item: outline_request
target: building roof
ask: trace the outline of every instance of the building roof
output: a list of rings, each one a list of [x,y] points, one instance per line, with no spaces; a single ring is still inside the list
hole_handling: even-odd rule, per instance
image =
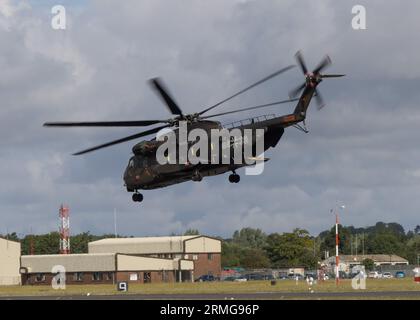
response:
[[[18,245],[20,248],[20,242],[18,242],[6,239],[0,237],[0,245],[3,247],[7,248],[9,245],[14,246],[15,249]]]
[[[27,269],[28,273],[52,273],[52,266],[59,265],[65,266],[66,272],[84,272],[107,271],[115,271],[115,254],[77,254],[59,255],[25,255],[21,257],[21,266]]]
[[[111,238],[90,242],[88,246],[90,253],[115,253],[138,254],[179,254],[189,252],[220,252],[221,248],[221,241],[213,238],[201,235],[193,235],[191,236],[177,236],[155,237],[120,238]]]
[[[408,263],[408,260],[394,254],[388,255],[390,254],[370,254],[368,255],[339,255],[340,261],[340,262],[345,263],[361,263],[366,259],[370,259],[374,261],[376,263]],[[335,261],[335,256],[331,256],[328,260]]]
[[[173,236],[151,237],[143,237],[121,238],[108,238],[95,241],[88,243],[91,244],[106,244],[110,245],[115,244],[133,244],[143,243],[147,244],[164,243],[178,243],[190,239],[195,238],[200,236],[196,235],[192,235],[190,236]]]
[[[27,273],[52,273],[53,266],[59,265],[64,266],[66,272],[99,272],[122,271],[150,271],[173,270],[191,270],[195,267],[192,261],[173,259],[165,259],[146,257],[133,256],[121,254],[109,253],[103,254],[83,254],[53,255],[29,255],[21,257],[21,266],[27,269]]]

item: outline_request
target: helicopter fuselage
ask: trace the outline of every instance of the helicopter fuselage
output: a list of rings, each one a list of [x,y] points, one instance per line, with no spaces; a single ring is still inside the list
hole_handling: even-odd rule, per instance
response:
[[[163,142],[155,139],[147,141],[142,141],[133,147],[134,156],[130,158],[129,163],[124,173],[124,180],[127,191],[132,192],[142,189],[146,190],[160,188],[192,180],[195,181],[200,181],[202,177],[218,175],[249,165],[245,160],[240,163],[234,162],[233,158],[229,159],[228,163],[220,161],[207,161],[204,163],[192,164],[188,162],[172,164],[168,163],[164,164],[159,163],[156,158],[156,151]],[[284,128],[295,124],[302,121],[302,116],[295,114],[290,114],[283,116],[275,117],[274,115],[257,117],[243,121],[236,122],[230,127],[222,127],[220,123],[216,121],[200,121],[192,123],[188,126],[188,130],[192,130],[198,128],[208,131],[212,129],[226,129],[230,131],[235,129],[243,132],[247,129],[254,133],[259,129],[264,131],[263,143],[264,143],[263,151],[276,146],[284,132]],[[251,141],[242,141],[243,144],[250,143],[254,152],[256,143],[261,140],[255,138]],[[214,149],[214,142],[209,141],[209,150]],[[175,130],[176,137],[179,138],[179,133]],[[253,154],[255,158],[259,154]],[[256,138],[256,134],[252,135]],[[233,150],[233,142],[231,147]]]

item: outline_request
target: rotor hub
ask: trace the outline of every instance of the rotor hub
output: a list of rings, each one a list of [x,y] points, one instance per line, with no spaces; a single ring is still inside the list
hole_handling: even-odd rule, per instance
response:
[[[315,87],[322,81],[322,76],[319,74],[315,74],[311,72],[312,73],[308,73],[304,76],[306,76],[306,81],[307,85],[308,85],[314,88]]]

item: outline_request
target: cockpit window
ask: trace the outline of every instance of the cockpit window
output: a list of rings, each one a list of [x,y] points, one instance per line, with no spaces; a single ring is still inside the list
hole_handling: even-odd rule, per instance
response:
[[[135,167],[134,166],[134,159],[130,159],[128,166],[131,168]]]

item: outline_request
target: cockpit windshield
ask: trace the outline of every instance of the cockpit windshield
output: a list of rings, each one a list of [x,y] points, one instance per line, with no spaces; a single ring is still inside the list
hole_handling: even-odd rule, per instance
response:
[[[129,168],[134,168],[135,162],[134,161],[134,157],[130,159],[128,165]]]
[[[140,155],[136,155],[130,159],[128,164],[128,168],[136,168],[146,167],[150,166],[150,162],[148,157],[145,157]]]

